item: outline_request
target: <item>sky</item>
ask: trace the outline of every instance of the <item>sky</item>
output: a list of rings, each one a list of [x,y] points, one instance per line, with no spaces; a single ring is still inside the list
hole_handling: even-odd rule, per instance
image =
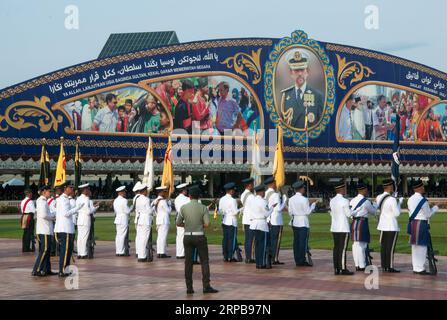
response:
[[[388,0],[325,0],[244,1],[238,0],[212,1],[197,0],[185,1],[161,0],[129,0],[125,1],[107,0],[0,0],[0,89],[25,81],[37,76],[76,64],[96,59],[110,33],[140,32],[174,30],[181,42],[212,39],[259,37],[279,38],[289,36],[293,30],[304,30],[311,38],[322,41],[355,46],[375,50],[405,58],[447,72],[447,40],[445,42],[447,1],[431,0],[418,1]],[[79,10],[79,30],[69,30],[65,28],[65,7],[74,4]],[[368,16],[364,9],[371,4],[378,8],[378,29],[366,29],[365,22]]]

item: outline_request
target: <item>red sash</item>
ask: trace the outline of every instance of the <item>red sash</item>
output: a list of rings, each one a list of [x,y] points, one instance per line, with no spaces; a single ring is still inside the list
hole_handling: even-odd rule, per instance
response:
[[[51,204],[54,200],[54,198],[52,198],[48,201],[48,205],[52,205]]]
[[[25,211],[26,207],[31,200],[32,199],[28,199],[23,206],[22,210],[22,214],[20,224],[21,222],[21,227],[22,229],[26,229],[29,227],[30,223],[32,217],[31,214],[26,214]]]

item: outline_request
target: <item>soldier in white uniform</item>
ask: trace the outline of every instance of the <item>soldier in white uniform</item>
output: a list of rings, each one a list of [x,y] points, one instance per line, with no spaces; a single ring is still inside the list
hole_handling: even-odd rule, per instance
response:
[[[281,195],[277,190],[276,183],[273,176],[267,178],[264,183],[267,187],[267,191],[265,193],[265,199],[267,200],[269,208],[270,209],[274,208],[271,215],[267,221],[269,222],[270,226],[270,231],[268,235],[271,238],[267,241],[270,243],[270,252],[272,256],[273,264],[276,265],[285,263],[279,261],[279,254],[282,235],[283,229],[283,221],[282,210],[284,209],[286,201],[286,195],[281,196]]]
[[[353,242],[352,247],[352,252],[356,269],[356,271],[364,271],[367,264],[366,250],[370,241],[369,221],[368,218],[369,215],[375,215],[377,210],[376,206],[372,204],[367,197],[368,195],[368,190],[367,186],[363,184],[359,184],[357,187],[358,195],[350,201],[350,206],[353,212],[353,220],[351,224],[351,237]]]
[[[249,203],[253,209],[251,216],[251,220],[250,229],[254,231],[255,235],[255,253],[256,269],[272,269],[271,262],[269,252],[268,253],[269,244],[267,241],[267,235],[269,232],[269,227],[267,221],[268,217],[272,214],[273,209],[269,209],[268,204],[264,197],[265,197],[265,185],[262,184],[254,188],[256,195],[254,200]]]
[[[350,229],[349,220],[348,220],[352,215],[349,205],[349,201],[344,197],[346,193],[346,189],[344,181],[335,187],[336,196],[330,200],[331,227],[330,231],[332,232],[334,241],[333,257],[334,265],[334,275],[353,275],[353,273],[347,269],[346,260],[346,254],[348,246]]]
[[[425,270],[425,265],[427,254],[427,247],[429,244],[430,239],[429,228],[429,220],[433,214],[435,214],[439,209],[439,207],[435,205],[430,209],[428,201],[424,196],[425,190],[424,184],[420,181],[416,181],[412,186],[414,193],[408,200],[408,208],[410,218],[407,232],[410,234],[410,242],[412,250],[412,263],[414,274],[427,275],[431,274]]]
[[[135,192],[140,193],[135,199],[135,210],[136,214],[135,218],[136,228],[136,251],[138,259],[138,262],[149,262],[153,261],[153,258],[151,248],[149,244],[149,240],[151,233],[151,229],[153,214],[153,209],[150,204],[150,201],[148,197],[148,187],[144,184],[134,186],[136,187]]]
[[[238,262],[233,256],[236,251],[237,247],[237,216],[239,213],[237,202],[234,196],[236,192],[235,187],[236,187],[235,183],[231,182],[224,185],[224,188],[227,194],[219,200],[219,212],[222,216],[223,240],[222,245],[223,249],[224,261],[227,262]]]
[[[308,198],[304,196],[305,192],[305,183],[301,181],[298,181],[291,185],[296,194],[289,199],[288,206],[288,211],[291,218],[290,224],[293,230],[293,248],[294,258],[296,266],[312,266],[306,259],[306,254],[308,250],[309,227],[309,221],[308,216],[315,210],[316,202],[313,202],[310,206]]]
[[[73,185],[67,181],[64,185],[64,193],[57,199],[56,210],[56,222],[54,231],[56,235],[60,250],[59,255],[59,277],[67,277],[69,274],[65,272],[65,268],[70,264],[73,248],[75,230],[72,215],[77,212],[84,204],[72,207],[70,203],[70,196],[73,192]]]
[[[80,209],[78,213],[77,224],[78,229],[77,242],[78,259],[83,259],[92,258],[92,254],[88,255],[88,247],[87,247],[89,236],[90,238],[91,225],[93,224],[94,214],[99,206],[95,206],[90,198],[90,193],[89,184],[87,183],[79,186],[79,190],[81,191],[81,195],[76,199],[76,205],[79,206],[83,203],[82,209]]]
[[[33,276],[40,276],[55,275],[58,274],[51,271],[50,255],[53,235],[53,222],[55,219],[55,214],[51,212],[47,202],[51,194],[51,189],[48,185],[41,188],[41,196],[37,199],[36,204],[37,217],[36,232],[39,244],[39,252],[34,265],[32,273]]]
[[[399,225],[397,219],[400,214],[400,206],[404,198],[400,198],[399,201],[392,195],[394,191],[394,181],[387,179],[383,183],[384,192],[376,197],[376,202],[380,211],[380,217],[377,229],[381,232],[380,238],[381,246],[381,267],[384,272],[396,273],[401,271],[394,268],[394,253],[399,231],[400,231]]]
[[[188,183],[182,183],[175,188],[179,191],[179,195],[175,198],[174,202],[176,213],[176,221],[178,216],[178,215],[182,206],[190,202],[190,198],[188,196],[188,191],[187,189]],[[185,259],[185,254],[183,242],[184,236],[184,226],[176,226],[177,235],[176,236],[176,259]]]
[[[116,189],[116,191],[118,194],[117,198],[114,200],[113,205],[115,216],[114,224],[116,225],[116,236],[115,240],[116,248],[116,256],[128,256],[130,255],[126,241],[126,235],[128,235],[129,223],[129,215],[133,208],[128,206],[128,202],[126,198],[126,190],[125,186],[121,186]]]
[[[254,254],[254,231],[250,230],[251,216],[252,206],[251,208],[250,202],[256,197],[253,193],[254,189],[254,178],[248,178],[241,181],[243,182],[245,189],[241,195],[241,199],[243,214],[242,223],[244,227],[244,231],[245,237],[244,241],[245,257],[245,263],[255,263]]]
[[[158,192],[158,197],[153,201],[152,205],[155,210],[156,214],[157,236],[157,258],[170,258],[171,256],[167,255],[167,238],[169,230],[170,220],[171,207],[170,203],[167,199],[167,186],[161,186],[156,188]]]
[[[34,228],[35,224],[34,217],[36,210],[34,202],[32,199],[32,193],[30,189],[26,189],[24,193],[25,193],[25,197],[22,201],[20,206],[22,214],[21,219],[21,228],[23,229],[22,244],[22,252],[35,252]]]

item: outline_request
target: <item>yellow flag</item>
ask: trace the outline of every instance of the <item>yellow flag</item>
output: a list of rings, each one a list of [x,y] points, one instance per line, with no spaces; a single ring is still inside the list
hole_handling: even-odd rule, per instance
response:
[[[66,182],[66,161],[65,154],[63,146],[63,141],[61,141],[60,153],[59,156],[56,170],[54,187],[62,184]]]
[[[274,180],[275,178],[277,188],[278,188],[282,187],[285,183],[285,170],[284,166],[283,145],[283,133],[282,129],[278,124],[278,138],[274,159],[273,172]]]
[[[170,196],[174,190],[174,177],[172,165],[172,144],[170,136],[169,138],[168,145],[165,153],[163,167],[163,172],[161,185],[164,186],[168,187],[168,190]]]
[[[218,215],[218,211],[217,204],[216,204],[213,216],[214,220],[217,220]]]

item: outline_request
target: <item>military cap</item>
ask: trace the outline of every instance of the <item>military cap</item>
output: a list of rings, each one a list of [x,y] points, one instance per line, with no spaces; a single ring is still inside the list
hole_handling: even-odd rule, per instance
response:
[[[345,183],[344,181],[342,182],[338,183],[340,184],[335,185],[334,189],[337,190],[344,188],[345,188]]]
[[[241,180],[241,182],[245,185],[250,184],[254,182],[254,178],[250,178],[252,177]]]
[[[183,183],[178,185],[177,184],[176,189],[178,189],[178,190],[186,188],[189,184],[187,183]]]
[[[419,178],[418,180],[414,181],[411,186],[412,188],[413,189],[417,189],[425,185],[423,183]]]
[[[273,183],[275,180],[273,176],[269,176],[269,177],[265,179],[264,184],[267,185]]]
[[[41,186],[39,190],[42,191],[47,190],[51,190],[51,186],[47,185],[42,185],[44,186]]]
[[[260,185],[259,185],[254,188],[255,192],[265,191],[265,186],[266,185],[262,184]]]
[[[299,189],[305,186],[305,183],[302,181],[296,181],[296,182],[292,184],[292,187],[295,189]]]
[[[142,185],[140,181],[138,181],[134,186],[132,190],[134,192],[136,192],[141,189],[141,185]]]
[[[226,184],[222,187],[226,190],[228,190],[235,189],[236,185],[234,182],[230,182]]]
[[[88,187],[89,187],[89,183],[84,183],[86,184],[79,185],[78,188],[81,189]]]
[[[390,179],[385,179],[387,180],[384,180],[382,184],[383,186],[384,187],[392,185],[394,185],[394,181]]]
[[[117,188],[116,191],[117,192],[121,192],[125,190],[127,188],[125,186],[121,186]]]
[[[290,69],[295,70],[304,69],[308,68],[308,58],[306,54],[297,50],[288,55],[287,62],[289,65]]]
[[[158,186],[160,187],[156,187],[156,190],[159,192],[167,190],[169,188],[166,186]]]
[[[364,184],[362,183],[358,183],[356,189],[359,191],[369,188]]]

